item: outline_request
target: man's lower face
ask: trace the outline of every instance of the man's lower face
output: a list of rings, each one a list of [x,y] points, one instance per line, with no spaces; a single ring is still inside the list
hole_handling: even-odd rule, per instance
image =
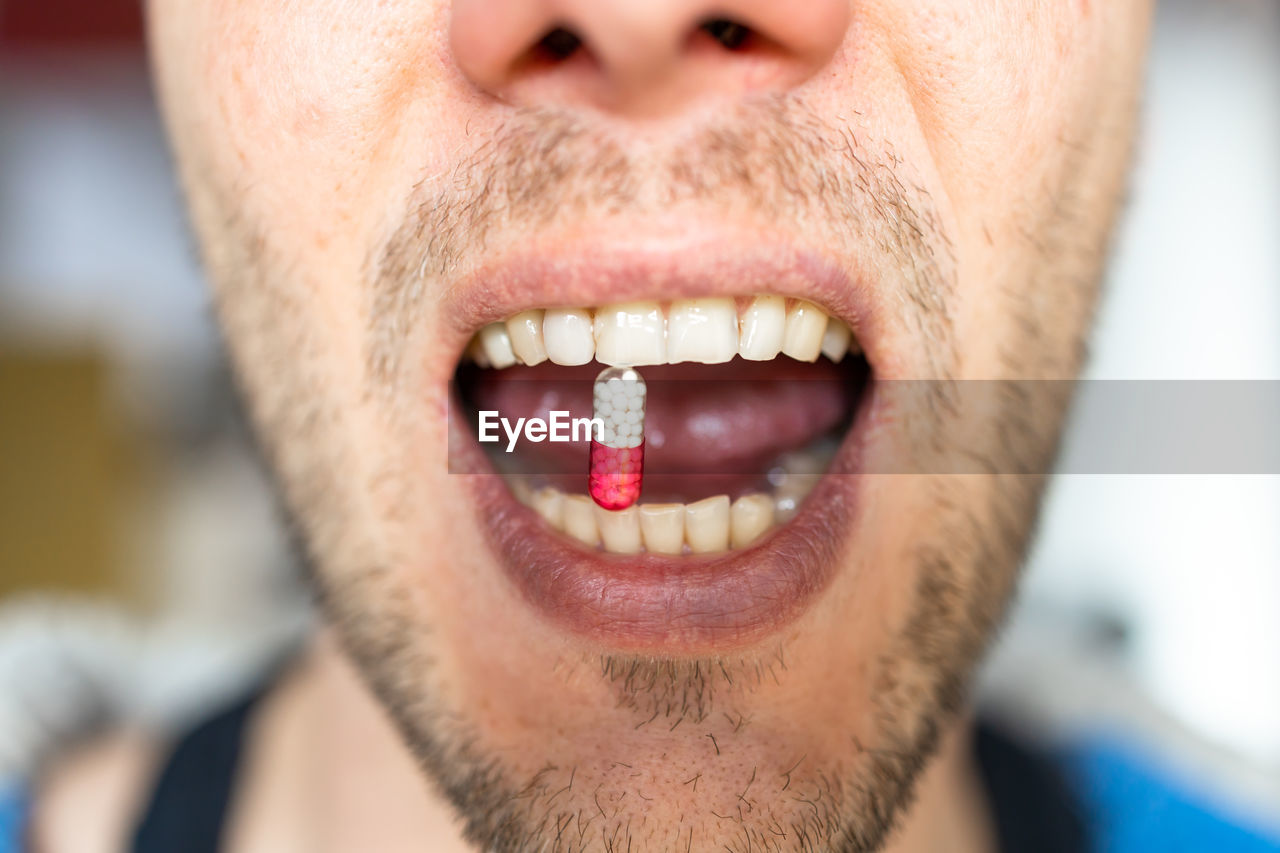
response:
[[[310,562],[326,614],[423,767],[462,813],[469,838],[485,849],[626,850],[876,849],[909,802],[914,782],[964,703],[965,684],[1011,594],[1067,397],[1061,383],[969,383],[973,380],[1074,377],[1126,159],[1144,13],[1119,7],[1093,22],[1088,4],[1019,24],[1005,56],[985,42],[992,29],[938,17],[902,36],[948,44],[950,83],[973,88],[949,104],[929,52],[914,66],[878,28],[922,22],[906,12],[862,21],[861,52],[831,60],[837,82],[740,97],[651,125],[557,104],[475,105],[411,58],[413,26],[308,28],[266,4],[249,23],[211,8],[195,14],[153,3],[152,24],[162,91],[234,365]],[[591,415],[591,381],[605,365],[634,366],[647,380],[643,489],[635,506],[605,510],[589,497],[587,444],[478,442],[476,410],[497,411],[512,422],[561,410]],[[975,121],[974,93],[1025,73],[1015,97],[991,96],[985,123]],[[367,44],[378,47],[377,62],[317,62]],[[1017,67],[1029,43],[1055,58],[1043,69]],[[288,52],[301,26],[312,54]],[[231,35],[216,46],[191,39],[205,31]]]
[[[1029,419],[1023,399],[984,413],[1004,430],[962,428],[972,396],[941,381],[959,371],[950,333],[957,268],[926,192],[903,180],[886,143],[839,153],[838,133],[796,105],[771,100],[702,131],[752,147],[762,122],[774,127],[776,149],[759,151],[751,185],[707,191],[680,185],[681,173],[712,180],[733,168],[695,139],[689,148],[630,155],[587,130],[577,137],[556,114],[524,115],[459,169],[468,180],[416,196],[403,223],[374,257],[363,388],[370,423],[360,428],[337,411],[311,413],[311,431],[272,425],[298,521],[304,527],[327,611],[420,759],[466,816],[472,839],[494,849],[740,849],[875,848],[962,701],[963,685],[1008,594],[1038,494],[1040,474],[1053,447],[1058,408],[1047,399]],[[571,175],[543,192],[574,194],[583,211],[563,218],[592,236],[491,256],[439,296],[404,274],[451,253],[481,252],[483,227],[467,220],[493,201],[482,187],[517,185],[524,170],[562,174],[567,166],[626,174],[647,188],[688,193],[712,227],[611,249],[599,231],[670,215],[642,198],[609,215],[614,190]],[[592,380],[605,365],[632,364],[647,380],[644,487],[638,503],[622,511],[599,508],[588,494],[588,443],[478,442],[477,408],[514,422],[559,410],[590,417]],[[746,209],[767,217],[775,185],[801,187],[790,206],[821,226],[822,238],[730,223]],[[431,297],[441,299],[440,325],[464,331],[445,359],[423,351],[429,328],[413,329]],[[886,327],[916,328],[914,353],[894,353]],[[425,255],[422,234],[451,234],[458,242]],[[858,186],[893,203],[883,211],[855,193]],[[319,388],[284,408],[322,406]],[[282,391],[280,375],[268,378],[258,402]],[[1040,340],[1007,338],[1010,358]],[[814,181],[843,187],[823,201]]]

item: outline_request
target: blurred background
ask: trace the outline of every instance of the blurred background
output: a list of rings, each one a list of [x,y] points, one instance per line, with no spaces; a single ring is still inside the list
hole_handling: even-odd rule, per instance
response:
[[[271,659],[303,633],[310,615],[268,491],[238,420],[149,86],[137,4],[128,0],[0,0],[0,783],[28,769],[50,743],[99,722],[126,716],[176,725]],[[1280,476],[1080,476],[1055,481],[1017,610],[983,676],[982,694],[991,714],[1058,737],[1091,736],[1144,745],[1215,806],[1280,835]],[[1089,376],[1101,379],[1280,379],[1280,5],[1273,0],[1166,0],[1159,8],[1137,172],[1097,330]]]

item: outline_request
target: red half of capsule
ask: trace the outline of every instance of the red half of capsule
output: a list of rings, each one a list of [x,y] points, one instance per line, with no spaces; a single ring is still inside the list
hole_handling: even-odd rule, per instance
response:
[[[644,442],[633,448],[613,448],[592,439],[590,449],[589,492],[595,503],[608,510],[622,510],[632,505],[638,500],[641,490],[643,474]]]

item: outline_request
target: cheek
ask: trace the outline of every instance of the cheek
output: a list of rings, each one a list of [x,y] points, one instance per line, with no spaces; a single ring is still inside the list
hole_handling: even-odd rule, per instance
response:
[[[1018,0],[993,0],[983,3],[954,1],[937,3],[894,3],[876,7],[886,31],[894,34],[890,47],[939,177],[939,184],[955,214],[955,239],[961,296],[957,301],[956,337],[965,361],[975,374],[994,370],[999,352],[1011,345],[1009,293],[1023,294],[1036,283],[1053,284],[1042,275],[1045,268],[1063,269],[1064,259],[1046,254],[1051,228],[1087,229],[1087,222],[1057,222],[1060,199],[1094,195],[1101,178],[1080,164],[1080,152],[1125,142],[1097,138],[1097,129],[1116,105],[1108,93],[1131,84],[1122,63],[1117,65],[1118,25],[1132,3],[1116,3],[1108,22],[1083,3],[1026,4]],[[1084,210],[1085,219],[1103,221],[1104,211]],[[1065,299],[1069,294],[1054,291],[1044,298]]]
[[[894,7],[893,20],[885,23],[896,36],[894,51],[919,121],[954,197],[979,199],[1025,183],[1035,175],[1047,153],[1057,149],[1071,122],[1081,117],[1081,96],[1101,84],[1096,26],[1079,5],[1066,3],[1036,4],[1033,10],[1020,0],[1000,0],[978,9],[971,3]]]
[[[219,4],[207,11],[194,56],[204,95],[206,139],[196,141],[206,149],[210,176],[235,203],[238,213],[256,221],[280,253],[312,268],[356,273],[366,257],[368,241],[388,203],[389,174],[406,112],[441,98],[444,14],[434,5],[394,1],[371,4],[316,0],[303,16],[282,0],[265,0],[252,4]]]

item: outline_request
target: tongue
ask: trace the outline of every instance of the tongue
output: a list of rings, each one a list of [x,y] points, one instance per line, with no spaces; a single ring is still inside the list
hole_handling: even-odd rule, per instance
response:
[[[851,412],[860,381],[826,359],[811,365],[780,357],[767,363],[736,360],[722,365],[682,364],[639,368],[648,388],[645,422],[645,462],[646,484],[652,475],[713,475],[712,479],[762,476],[781,452],[804,447],[841,424]],[[477,409],[496,410],[513,424],[517,418],[548,418],[553,410],[568,411],[571,418],[592,417],[592,384],[601,367],[596,363],[573,368],[546,363],[533,367],[514,367],[499,371],[478,369],[468,380],[468,399]],[[532,443],[521,438],[514,451],[522,471],[582,476],[587,462],[587,443]]]

